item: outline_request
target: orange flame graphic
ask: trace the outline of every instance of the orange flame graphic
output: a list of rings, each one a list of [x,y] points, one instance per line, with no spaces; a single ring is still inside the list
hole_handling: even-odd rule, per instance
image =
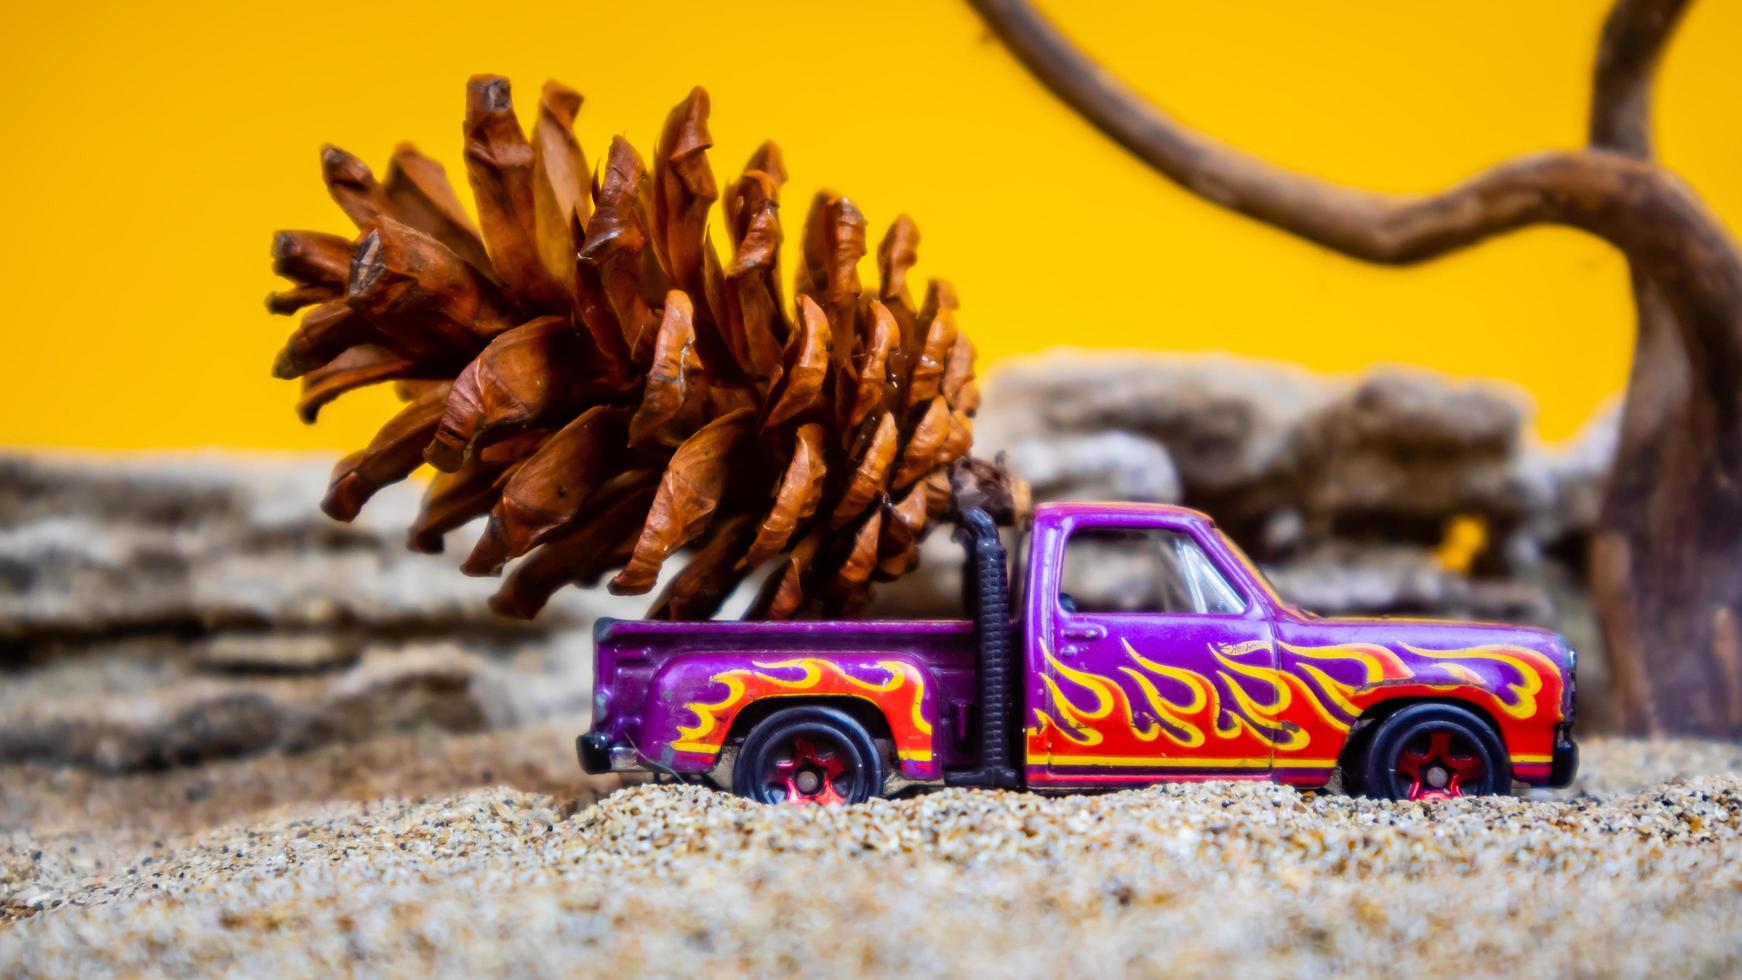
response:
[[[882,677],[862,679],[834,660],[807,657],[768,662],[754,661],[751,668],[737,668],[713,674],[707,680],[725,686],[726,694],[717,700],[687,702],[684,707],[697,718],[694,724],[678,726],[678,738],[670,744],[675,751],[718,755],[738,710],[752,701],[764,698],[809,695],[839,695],[860,698],[877,706],[889,722],[899,760],[929,763],[933,757],[933,727],[925,715],[925,675],[914,663],[898,660],[879,660],[864,667],[882,672]],[[783,677],[770,671],[799,671],[798,677]]]

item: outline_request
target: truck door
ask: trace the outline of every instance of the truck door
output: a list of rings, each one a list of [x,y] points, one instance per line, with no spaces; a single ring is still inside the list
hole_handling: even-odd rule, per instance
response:
[[[1288,735],[1276,716],[1287,706],[1287,691],[1276,674],[1276,655],[1264,607],[1220,570],[1190,528],[1161,523],[1145,527],[1078,525],[1068,532],[1044,659],[1047,696],[1035,716],[1048,754],[1045,781],[1056,786],[1152,782],[1176,778],[1268,778],[1275,744]]]

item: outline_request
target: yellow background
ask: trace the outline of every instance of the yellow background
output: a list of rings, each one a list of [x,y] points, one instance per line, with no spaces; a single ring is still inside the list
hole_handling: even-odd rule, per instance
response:
[[[947,275],[963,295],[963,320],[989,362],[1059,344],[1233,351],[1342,371],[1390,361],[1512,381],[1534,393],[1545,438],[1567,438],[1624,383],[1632,316],[1622,262],[1604,245],[1571,232],[1536,229],[1417,270],[1387,271],[1343,260],[1195,201],[1128,158],[1039,88],[956,0],[856,5],[811,2],[679,4],[300,1],[295,3],[7,3],[0,19],[8,129],[0,165],[5,382],[0,388],[0,444],[106,447],[339,447],[360,444],[388,409],[385,391],[352,396],[308,429],[293,418],[294,385],[270,379],[267,367],[292,322],[265,314],[269,234],[278,227],[349,230],[318,181],[317,147],[331,140],[381,167],[394,142],[407,138],[444,162],[463,187],[458,133],[467,75],[490,70],[514,77],[524,120],[544,77],[559,77],[587,95],[578,126],[592,162],[618,131],[648,154],[664,111],[698,81],[713,93],[716,170],[732,174],[765,135],[781,141],[794,177],[786,193],[790,223],[823,184],[854,196],[880,231],[902,209],[923,231],[921,272]],[[1185,122],[1281,163],[1349,183],[1390,191],[1432,191],[1516,152],[1581,144],[1602,1],[1063,3],[1042,5],[1080,43]],[[1736,124],[1742,2],[1707,0],[1692,11],[1667,61],[1657,97],[1659,152],[1735,228],[1742,217],[1742,127]]]

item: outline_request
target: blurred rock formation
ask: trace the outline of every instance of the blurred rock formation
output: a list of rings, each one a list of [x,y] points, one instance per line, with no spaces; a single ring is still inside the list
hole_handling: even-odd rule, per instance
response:
[[[637,607],[604,594],[566,590],[535,624],[499,620],[485,605],[495,583],[461,576],[458,555],[430,556],[407,552],[402,537],[417,504],[418,487],[392,487],[351,526],[330,521],[316,509],[332,460],[317,456],[18,456],[0,458],[0,729],[0,762],[62,762],[115,772],[187,764],[271,748],[302,749],[416,728],[467,731],[585,713],[590,693],[590,624],[598,614],[637,615]]]
[[[568,588],[530,625],[493,617],[485,602],[496,583],[460,575],[457,557],[409,553],[401,537],[417,505],[417,487],[391,487],[351,526],[328,521],[317,508],[331,462],[320,456],[13,456],[0,463],[0,762],[64,763],[106,771],[155,769],[274,749],[302,750],[414,729],[460,732],[584,716],[590,695],[591,623],[597,615],[638,616],[638,601]],[[1258,361],[1121,354],[1048,356],[1009,363],[993,376],[978,423],[977,454],[1007,450],[1040,499],[1131,499],[1182,502],[1210,512],[1267,569],[1286,598],[1323,613],[1440,615],[1525,621],[1559,628],[1580,648],[1583,717],[1600,721],[1604,684],[1583,559],[1615,433],[1606,419],[1568,449],[1547,452],[1526,439],[1527,408],[1516,394],[1495,386],[1392,371],[1335,379]],[[942,532],[927,540],[922,572],[882,588],[871,614],[958,616],[960,549]]]

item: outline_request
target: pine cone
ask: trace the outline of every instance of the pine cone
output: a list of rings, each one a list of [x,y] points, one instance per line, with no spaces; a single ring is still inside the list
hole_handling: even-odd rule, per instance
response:
[[[489,522],[463,567],[470,574],[497,574],[514,562],[492,607],[529,618],[565,583],[592,584],[609,572],[612,593],[647,593],[674,552],[692,553],[649,610],[654,618],[706,618],[756,569],[775,562],[752,617],[852,614],[867,602],[873,579],[893,579],[915,566],[920,538],[950,507],[949,464],[968,453],[977,398],[971,342],[955,328],[953,290],[934,280],[917,306],[906,286],[919,235],[911,219],[899,216],[879,246],[880,285],[874,296],[863,293],[856,266],[866,251],[866,219],[846,197],[819,194],[808,213],[791,313],[779,288],[781,153],[765,143],[721,198],[708,162],[708,95],[699,87],[667,117],[650,172],[626,140],[614,139],[592,183],[572,125],[582,97],[548,82],[530,136],[517,123],[506,78],[477,76],[469,82],[464,157],[480,220],[473,224],[437,163],[402,144],[380,183],[358,159],[329,146],[321,158],[329,192],[361,233],[355,241],[317,232],[280,232],[274,242],[275,271],[296,284],[267,302],[277,314],[310,307],[274,364],[278,378],[302,378],[301,417],[313,423],[322,405],[357,387],[393,381],[407,404],[368,445],[338,463],[322,509],[339,520],[352,520],[372,494],[428,462],[438,470],[410,536],[411,548],[439,552],[444,534],[485,513]],[[733,246],[723,265],[708,233],[709,210],[720,199]]]

